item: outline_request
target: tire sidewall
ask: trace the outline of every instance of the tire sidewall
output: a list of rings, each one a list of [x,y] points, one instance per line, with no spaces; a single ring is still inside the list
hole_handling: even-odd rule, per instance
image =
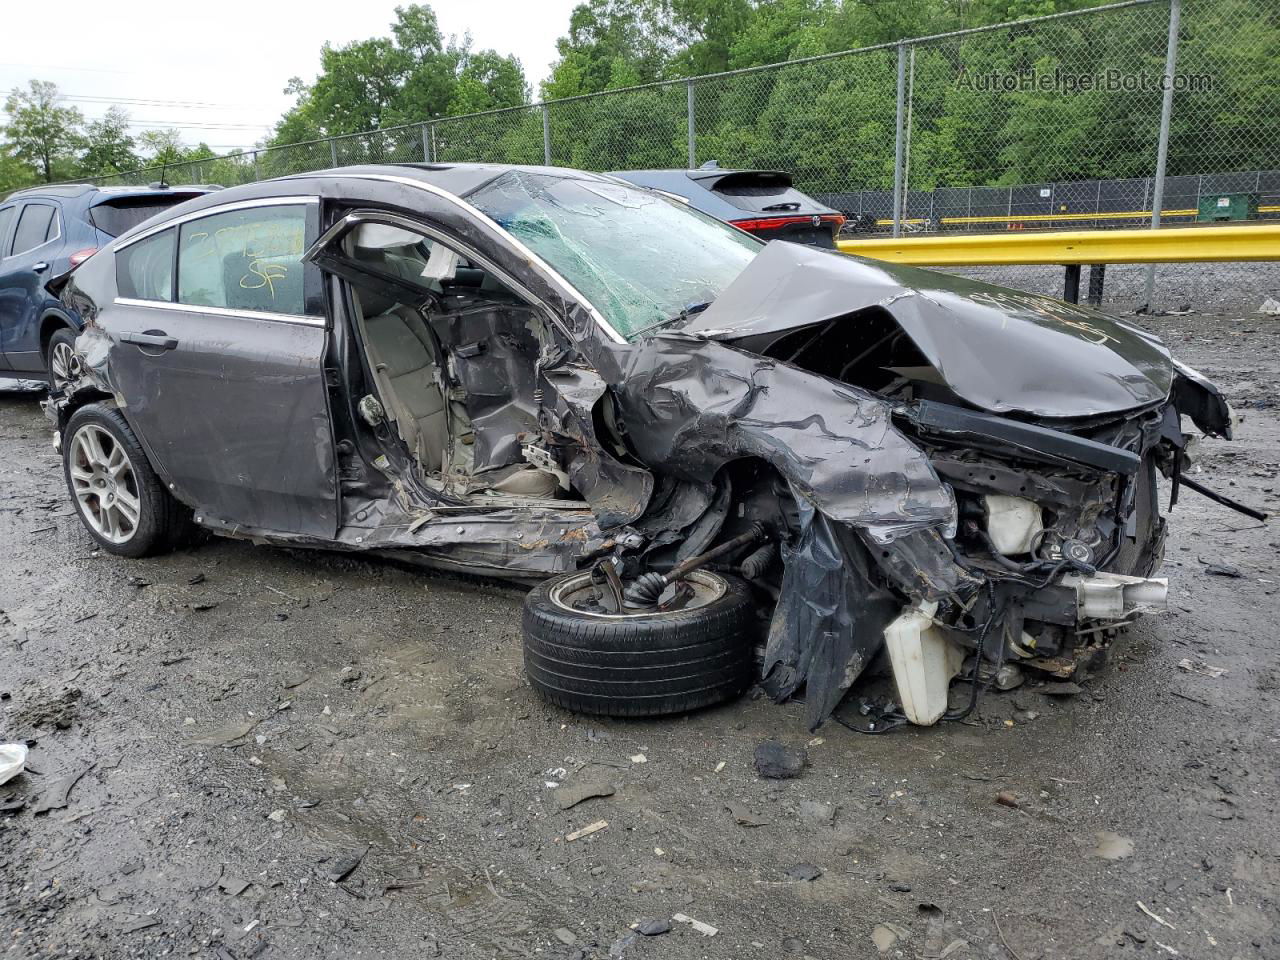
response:
[[[116,555],[138,558],[155,551],[162,537],[159,521],[159,505],[156,501],[157,482],[153,471],[139,443],[118,409],[101,404],[91,404],[77,410],[68,421],[62,443],[63,473],[69,496],[86,531],[103,550]],[[74,435],[87,424],[99,426],[112,436],[129,458],[138,492],[140,516],[133,536],[121,544],[103,538],[86,520],[81,503],[75,494],[70,473]]]
[[[752,653],[758,628],[750,586],[737,578],[717,575],[725,591],[711,603],[685,610],[616,617],[596,616],[552,603],[551,594],[571,574],[553,578],[532,589],[524,602],[523,631],[525,670],[530,685],[550,703],[575,713],[632,718],[680,714],[717,704],[741,694],[755,680],[756,666]]]

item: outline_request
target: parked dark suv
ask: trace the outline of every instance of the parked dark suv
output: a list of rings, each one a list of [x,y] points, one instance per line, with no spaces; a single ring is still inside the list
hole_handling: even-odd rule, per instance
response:
[[[165,209],[215,189],[211,187],[100,187],[83,184],[39,187],[17,192],[0,202],[0,378],[47,379],[53,387],[65,382],[72,346],[81,322],[44,288],[47,281],[79,265],[107,243]]]
[[[713,161],[695,169],[617,171],[611,175],[641,186],[660,191],[767,241],[777,239],[831,248],[845,221],[844,215],[794,188],[791,176],[783,171],[723,169]]]

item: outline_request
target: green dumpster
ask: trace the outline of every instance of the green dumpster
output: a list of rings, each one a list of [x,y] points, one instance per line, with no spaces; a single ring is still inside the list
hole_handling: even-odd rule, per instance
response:
[[[1197,222],[1204,222],[1246,220],[1257,218],[1258,194],[1246,193],[1201,195],[1198,202]]]

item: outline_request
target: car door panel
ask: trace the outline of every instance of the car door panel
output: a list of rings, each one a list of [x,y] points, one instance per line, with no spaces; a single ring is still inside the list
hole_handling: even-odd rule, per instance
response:
[[[334,449],[323,370],[327,333],[322,323],[188,311],[167,306],[132,306],[112,314],[113,344],[110,364],[115,385],[130,400],[126,415],[147,444],[159,472],[197,511],[224,523],[329,538],[337,531],[338,507]]]
[[[288,200],[273,204],[234,205],[130,241],[116,255],[116,295],[112,308],[99,317],[111,340],[110,378],[116,394],[129,398],[125,413],[144,441],[159,473],[207,524],[331,539],[336,533],[339,513],[334,445],[324,368],[329,336],[317,271],[301,264],[302,252],[319,227],[316,204]]]
[[[18,371],[43,371],[39,339],[40,308],[48,299],[43,286],[51,278],[53,265],[62,245],[61,217],[58,206],[54,201],[42,199],[24,204],[14,218],[14,224],[2,250],[7,254],[0,262],[0,349],[10,369]],[[32,237],[31,224],[38,226],[39,236]]]

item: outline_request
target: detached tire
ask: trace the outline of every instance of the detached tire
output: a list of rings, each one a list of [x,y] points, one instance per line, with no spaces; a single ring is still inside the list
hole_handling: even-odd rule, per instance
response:
[[[748,586],[739,579],[701,570],[688,575],[697,593],[686,609],[663,613],[608,615],[575,609],[572,602],[585,596],[590,587],[590,573],[580,571],[541,583],[526,596],[523,615],[525,668],[531,685],[549,702],[575,712],[618,717],[642,717],[682,713],[725,701],[744,692],[755,679],[753,648],[758,629]]]
[[[191,511],[172,497],[154,472],[138,440],[121,412],[111,405],[93,403],[76,410],[67,423],[62,440],[64,474],[71,499],[87,531],[106,552],[136,559],[169,551],[185,539],[192,529]]]

